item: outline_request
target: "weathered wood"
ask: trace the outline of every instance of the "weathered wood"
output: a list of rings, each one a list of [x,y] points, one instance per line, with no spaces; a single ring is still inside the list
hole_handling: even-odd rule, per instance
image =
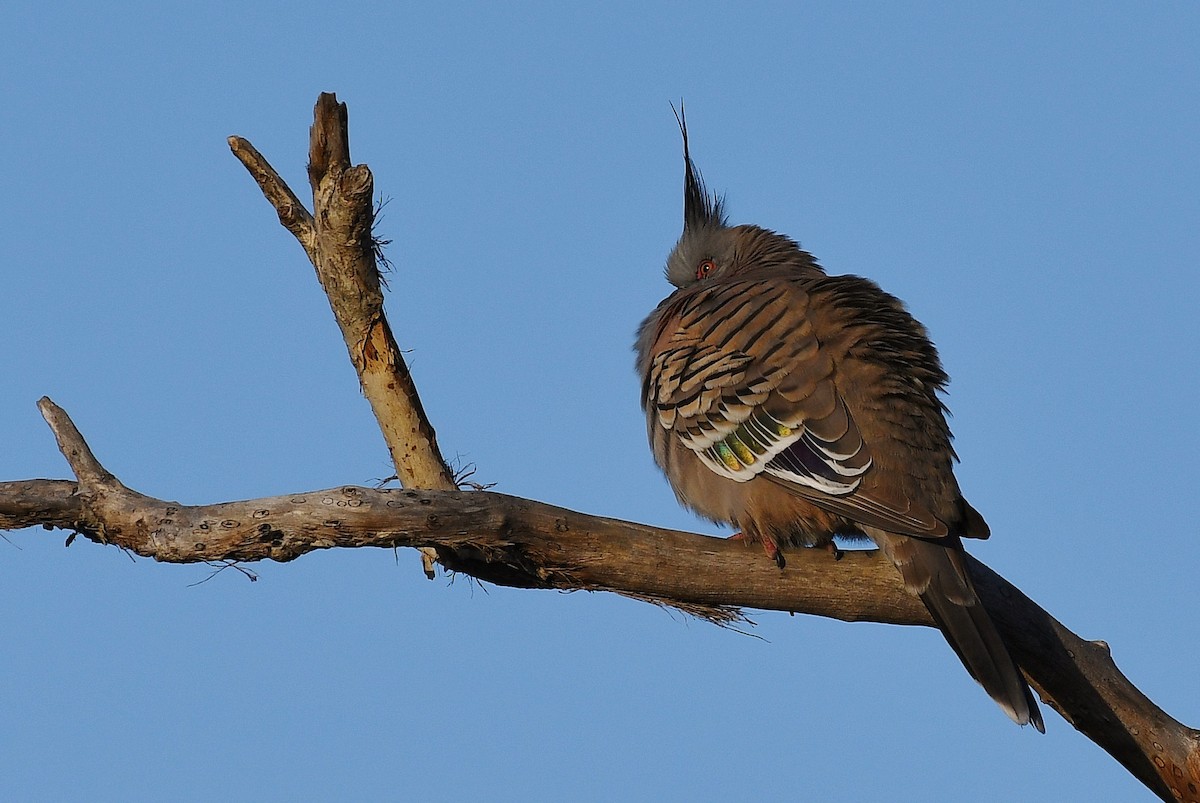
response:
[[[494,583],[516,587],[612,591],[680,608],[719,622],[735,621],[741,607],[798,612],[840,619],[910,625],[933,625],[923,605],[905,591],[895,568],[874,551],[849,551],[839,561],[823,549],[792,552],[783,571],[758,550],[735,542],[584,514],[521,498],[486,492],[346,487],[261,499],[188,507],[131,492],[101,466],[64,411],[45,398],[39,404],[79,482],[44,480],[0,483],[0,529],[39,525],[75,530],[93,541],[117,545],[141,555],[168,562],[291,560],[318,549],[341,547],[435,547],[448,567]],[[1200,732],[1183,726],[1148,699],[1115,667],[1106,645],[1076,636],[1003,578],[973,559],[971,565],[977,588],[1024,673],[1045,702],[1106,751],[1164,800],[1200,801]]]
[[[237,136],[229,139],[231,149],[255,179],[282,222],[302,245],[328,298],[364,394],[370,404],[392,459],[398,480],[406,488],[453,490],[457,485],[438,448],[435,430],[423,411],[417,390],[385,316],[376,245],[373,239],[373,177],[367,165],[351,166],[347,108],[330,93],[321,93],[316,104],[310,138],[308,173],[313,194],[313,214],[309,213],[271,165],[249,142]],[[435,552],[423,549],[425,572],[432,580]]]

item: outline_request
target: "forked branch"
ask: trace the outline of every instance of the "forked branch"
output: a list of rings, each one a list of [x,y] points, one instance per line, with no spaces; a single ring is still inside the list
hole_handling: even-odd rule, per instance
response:
[[[295,235],[314,266],[341,331],[348,352],[390,452],[397,477],[405,488],[454,490],[457,486],[437,446],[436,434],[423,411],[413,380],[384,313],[382,289],[372,231],[374,219],[372,174],[366,165],[351,166],[347,108],[331,92],[319,95],[310,132],[309,178],[312,189],[314,214],[310,214],[270,164],[247,140],[233,135],[228,143],[276,210],[282,224]],[[432,579],[436,552],[428,548],[422,549],[425,573]]]

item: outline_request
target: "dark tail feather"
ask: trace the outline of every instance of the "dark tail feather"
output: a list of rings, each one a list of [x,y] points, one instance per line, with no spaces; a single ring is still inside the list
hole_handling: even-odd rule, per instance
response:
[[[1036,701],[1008,652],[991,619],[980,602],[966,606],[951,601],[935,591],[920,596],[948,642],[968,671],[983,687],[996,703],[1019,725],[1031,724],[1040,732],[1045,733],[1044,724]]]
[[[1030,724],[1044,734],[1044,725],[1037,702],[1012,658],[984,605],[980,601],[968,576],[961,551],[949,546],[904,537],[890,536],[880,545],[901,571],[908,589],[921,598],[946,639],[970,674],[1014,721],[1021,725]]]

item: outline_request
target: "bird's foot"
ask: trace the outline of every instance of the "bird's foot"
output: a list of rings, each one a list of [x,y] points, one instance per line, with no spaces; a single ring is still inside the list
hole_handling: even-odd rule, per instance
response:
[[[844,551],[837,547],[836,543],[831,541],[822,547],[824,549],[830,553],[835,561],[840,561],[844,555]]]
[[[774,541],[763,539],[762,544],[765,554],[774,561],[781,569],[785,567],[786,562],[781,552]],[[748,541],[751,539],[743,532],[737,532],[727,537],[727,540]]]

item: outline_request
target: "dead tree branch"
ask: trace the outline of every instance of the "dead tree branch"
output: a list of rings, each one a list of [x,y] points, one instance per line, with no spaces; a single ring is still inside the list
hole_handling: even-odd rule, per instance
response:
[[[229,145],[277,211],[281,223],[296,237],[312,262],[343,336],[344,342],[387,445],[400,483],[407,488],[454,490],[457,486],[437,446],[436,434],[423,409],[409,370],[384,314],[382,289],[372,231],[374,220],[373,177],[367,165],[350,165],[347,106],[330,93],[322,93],[318,99],[310,132],[309,177],[313,195],[312,215],[267,161],[245,138],[229,137]],[[435,551],[423,549],[425,573],[432,579]]]
[[[127,488],[101,466],[65,412],[47,398],[38,403],[78,481],[38,480],[0,483],[0,529],[39,525],[72,530],[90,539],[164,562],[291,560],[314,550],[338,547],[434,547],[449,567],[497,584],[522,588],[610,591],[676,607],[718,622],[736,621],[742,607],[805,613],[845,620],[931,626],[927,610],[905,590],[894,568],[874,551],[851,551],[838,561],[822,550],[793,552],[784,571],[757,551],[735,542],[584,514],[529,500],[495,493],[347,487],[205,506],[185,506],[148,497]],[[1174,720],[1139,691],[1115,666],[1106,644],[1076,636],[1007,581],[976,560],[971,563],[977,587],[1020,666],[1045,703],[1109,753],[1164,800],[1200,801],[1200,733]]]

